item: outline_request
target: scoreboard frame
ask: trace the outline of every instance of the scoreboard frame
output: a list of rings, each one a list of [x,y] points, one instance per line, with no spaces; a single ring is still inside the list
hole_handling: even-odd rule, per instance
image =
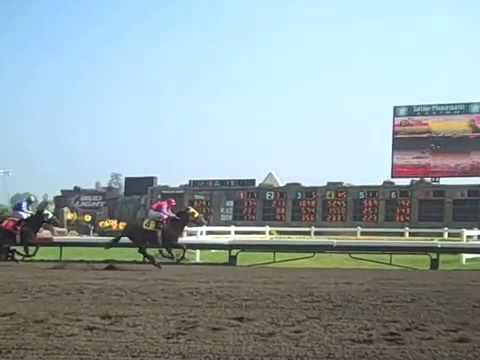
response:
[[[363,226],[368,227],[440,227],[471,227],[476,225],[466,220],[458,221],[452,218],[454,199],[480,199],[480,185],[476,184],[464,185],[446,185],[434,184],[424,181],[417,181],[405,186],[388,182],[378,185],[349,185],[342,183],[324,186],[304,186],[295,183],[277,187],[214,188],[203,188],[173,187],[159,186],[151,189],[150,199],[158,199],[159,195],[168,196],[178,195],[178,207],[188,204],[195,194],[204,193],[210,200],[211,214],[209,225],[228,226],[263,226],[271,224],[278,227],[290,226],[347,227]],[[330,191],[346,191],[346,217],[340,221],[329,222],[324,219],[323,202]],[[286,193],[286,200],[285,221],[277,221],[263,218],[263,201],[269,192],[277,192]],[[435,220],[427,221],[419,218],[420,201],[431,198],[444,198],[445,215],[442,221]],[[377,222],[366,222],[358,217],[358,208],[355,216],[354,201],[367,196],[369,192],[378,196],[378,214],[367,209],[366,216],[373,214],[378,217]],[[252,194],[255,198],[255,216],[244,218],[233,217],[233,200],[239,200],[241,192]],[[295,210],[294,202],[305,196],[307,192],[316,193],[315,212],[314,218],[302,218],[298,206]],[[400,209],[400,202],[404,203]]]

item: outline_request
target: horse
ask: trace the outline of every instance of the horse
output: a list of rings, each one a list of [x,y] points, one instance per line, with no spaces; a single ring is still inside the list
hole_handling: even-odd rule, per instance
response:
[[[19,219],[9,218],[5,219],[0,228],[0,258],[6,256],[6,260],[12,260],[16,261],[15,255],[19,255],[25,258],[27,258],[35,256],[38,250],[38,245],[36,245],[33,254],[30,254],[29,247],[32,243],[40,229],[44,224],[48,224],[56,226],[60,226],[58,219],[48,210],[38,209],[35,214],[23,221],[23,225],[20,225],[20,228],[16,228]],[[18,250],[13,250],[9,248],[18,245],[23,246],[24,251],[23,253]]]
[[[156,261],[154,256],[150,255],[147,251],[147,247],[165,247],[173,260],[175,258],[172,252],[172,247],[179,247],[178,240],[185,228],[192,220],[198,225],[206,225],[206,219],[192,207],[188,207],[176,213],[178,219],[172,218],[168,223],[163,225],[160,230],[153,228],[146,229],[144,225],[146,222],[142,224],[127,224],[121,234],[111,240],[104,248],[109,250],[112,246],[120,241],[122,237],[126,237],[138,247],[138,252],[154,266],[161,268],[161,265]],[[183,255],[186,250],[184,246],[180,246],[183,250]],[[165,257],[168,257],[160,250],[160,254]]]

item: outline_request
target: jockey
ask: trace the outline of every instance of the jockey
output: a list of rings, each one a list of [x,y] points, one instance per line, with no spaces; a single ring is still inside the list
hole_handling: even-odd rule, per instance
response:
[[[149,212],[149,218],[161,220],[162,223],[164,223],[170,218],[174,218],[179,219],[176,215],[172,210],[176,205],[175,199],[170,199],[166,200],[161,200],[156,202],[151,205]]]
[[[35,197],[31,195],[29,195],[25,200],[17,202],[13,207],[13,216],[22,220],[24,220],[28,218],[32,215],[33,215],[33,211],[32,207],[35,201]]]

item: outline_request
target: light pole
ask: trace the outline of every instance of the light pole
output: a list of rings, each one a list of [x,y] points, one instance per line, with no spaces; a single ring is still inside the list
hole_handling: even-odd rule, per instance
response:
[[[4,195],[6,199],[4,200],[6,201],[5,205],[10,206],[9,201],[9,195],[7,177],[8,177],[12,175],[12,171],[7,169],[0,169],[0,175],[2,178],[2,186]]]

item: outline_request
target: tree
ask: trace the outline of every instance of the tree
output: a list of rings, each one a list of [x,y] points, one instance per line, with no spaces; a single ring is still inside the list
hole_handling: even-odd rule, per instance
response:
[[[11,215],[11,211],[9,207],[3,204],[0,204],[0,218],[3,217],[3,218],[8,216]]]
[[[53,202],[49,200],[49,198],[48,194],[45,193],[42,197],[42,201],[38,204],[37,209],[38,210],[44,210],[46,209],[50,211],[53,211],[54,207],[54,203]]]
[[[108,187],[114,188],[119,190],[120,191],[122,190],[123,186],[123,179],[122,174],[114,172],[112,173],[111,174],[110,179],[108,183]]]

